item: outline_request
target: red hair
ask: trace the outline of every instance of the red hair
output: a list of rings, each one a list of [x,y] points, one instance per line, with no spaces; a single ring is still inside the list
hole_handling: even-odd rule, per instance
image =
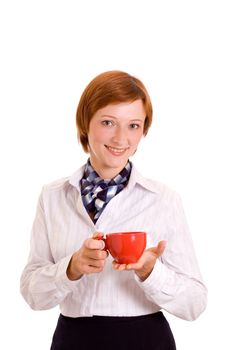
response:
[[[132,102],[139,99],[142,100],[146,115],[143,132],[145,136],[152,122],[152,104],[148,93],[145,87],[141,81],[135,77],[128,74],[128,73],[120,71],[108,71],[96,76],[86,87],[82,94],[77,108],[76,117],[76,123],[79,139],[85,152],[88,152],[88,134],[90,121],[95,113],[100,109],[110,104],[125,102]]]

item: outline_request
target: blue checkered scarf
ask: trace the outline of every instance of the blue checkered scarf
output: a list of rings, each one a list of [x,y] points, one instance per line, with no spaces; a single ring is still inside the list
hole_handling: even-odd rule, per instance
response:
[[[109,180],[105,180],[99,177],[99,176],[90,164],[90,160],[88,160],[84,170],[84,174],[80,182],[81,191],[82,199],[84,205],[88,213],[94,213],[94,217],[93,221],[96,222],[106,206],[108,202],[124,188],[128,182],[130,176],[132,165],[129,160],[124,169],[117,175],[113,179]]]

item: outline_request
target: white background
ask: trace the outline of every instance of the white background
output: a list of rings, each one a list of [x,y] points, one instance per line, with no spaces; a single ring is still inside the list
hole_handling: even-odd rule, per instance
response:
[[[0,34],[1,38],[0,91],[1,209],[1,289],[1,343],[5,343],[4,349],[21,349],[40,350],[49,348],[59,311],[58,307],[48,311],[32,311],[24,301],[19,292],[19,278],[28,256],[30,232],[39,193],[43,184],[72,173],[87,159],[76,140],[75,111],[81,92],[93,77],[103,71],[114,69],[125,70],[139,77],[147,86],[154,105],[154,124],[134,158],[137,167],[144,175],[163,182],[178,191],[182,198],[202,273],[209,290],[208,307],[198,320],[191,322],[181,320],[166,314],[175,335],[178,350],[207,349],[231,349],[233,344],[232,335],[233,288],[230,282],[232,275],[232,202],[233,198],[232,177],[232,131],[231,120],[233,116],[233,52],[232,37],[233,27],[231,1],[183,0],[139,1],[135,0],[99,1],[6,0],[0,2]]]

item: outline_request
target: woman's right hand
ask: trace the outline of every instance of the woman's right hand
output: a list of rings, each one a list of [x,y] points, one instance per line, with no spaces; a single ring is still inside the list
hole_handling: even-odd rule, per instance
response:
[[[103,237],[103,234],[98,232],[93,235],[93,237],[85,240],[82,246],[78,251],[74,253],[69,263],[67,270],[67,275],[70,280],[77,280],[82,277],[83,274],[99,273],[103,270],[108,253],[104,250],[105,244],[101,237]]]

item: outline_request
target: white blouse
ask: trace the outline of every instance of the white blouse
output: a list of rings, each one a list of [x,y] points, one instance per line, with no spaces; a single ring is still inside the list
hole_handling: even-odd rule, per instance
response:
[[[207,290],[202,280],[195,255],[191,237],[188,228],[179,195],[161,183],[146,179],[139,174],[133,165],[128,185],[110,201],[95,224],[91,220],[82,202],[79,183],[84,171],[84,166],[69,178],[62,179],[44,187],[40,196],[31,236],[31,247],[28,262],[21,276],[21,293],[29,305],[36,310],[49,309],[59,304],[63,316],[76,317],[97,315],[118,316],[131,316],[142,315],[156,312],[162,309],[183,319],[190,320],[196,319],[205,308],[207,300]],[[73,253],[80,248],[84,240],[92,236],[97,230],[105,233],[123,231],[147,231],[147,248],[154,246],[161,240],[167,240],[167,245],[162,257],[158,259],[151,274],[145,281],[141,282],[133,271],[117,271],[112,268],[112,258],[109,254],[103,271],[99,273],[84,275],[77,281],[70,281],[66,274],[66,270]]]

